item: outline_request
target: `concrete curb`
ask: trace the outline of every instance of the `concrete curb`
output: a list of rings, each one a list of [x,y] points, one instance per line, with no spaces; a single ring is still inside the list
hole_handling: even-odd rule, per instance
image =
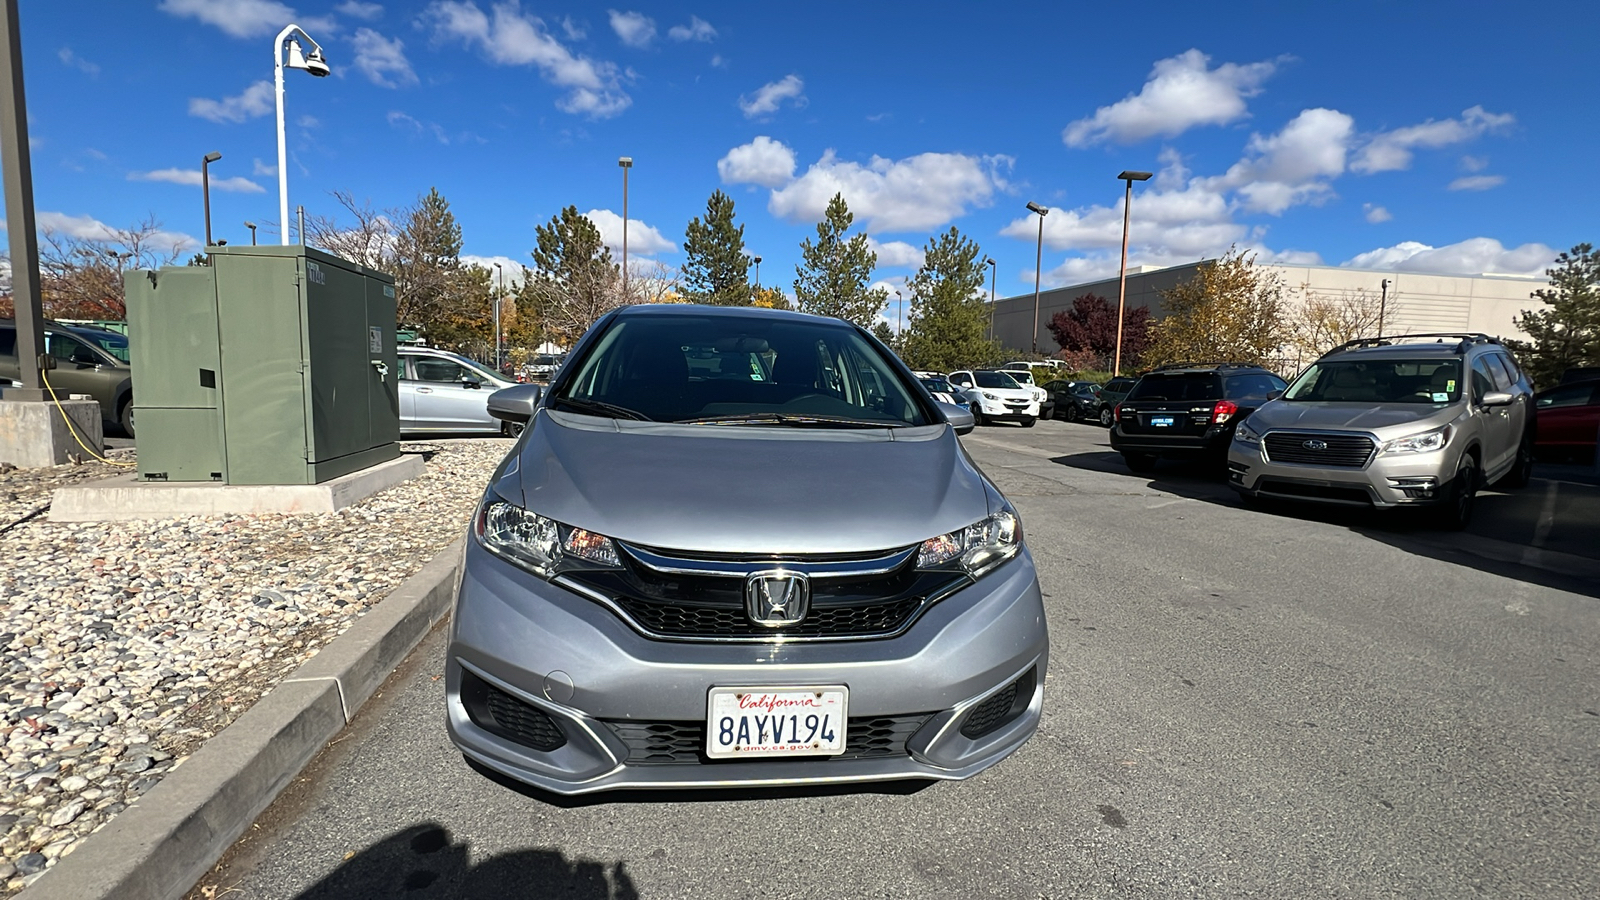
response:
[[[19,900],[175,900],[182,898],[318,752],[342,730],[356,712],[451,607],[464,547],[459,541],[441,553],[212,739],[175,771],[18,895]]]

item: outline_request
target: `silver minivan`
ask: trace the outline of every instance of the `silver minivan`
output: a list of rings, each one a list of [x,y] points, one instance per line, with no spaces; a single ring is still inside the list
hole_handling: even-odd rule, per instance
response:
[[[1485,486],[1522,487],[1532,475],[1535,428],[1531,383],[1505,346],[1482,334],[1426,334],[1351,341],[1320,358],[1297,377],[1281,396],[1266,403],[1238,425],[1228,455],[1230,485],[1247,501],[1261,498],[1379,508],[1430,506],[1446,528],[1463,528],[1469,523],[1477,491]]]
[[[1021,747],[1040,723],[1049,641],[1037,577],[1016,510],[966,455],[956,436],[973,425],[965,409],[935,403],[909,370],[867,331],[840,320],[765,309],[653,305],[623,308],[596,322],[549,386],[523,385],[495,394],[490,408],[529,427],[493,477],[472,525],[450,628],[446,681],[448,734],[469,761],[532,785],[565,795],[604,790],[967,778]]]

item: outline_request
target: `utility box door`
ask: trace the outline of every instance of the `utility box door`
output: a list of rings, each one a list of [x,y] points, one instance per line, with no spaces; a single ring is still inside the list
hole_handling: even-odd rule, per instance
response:
[[[366,450],[373,446],[369,396],[379,383],[379,372],[370,362],[367,306],[366,277],[341,266],[305,259],[305,277],[309,379],[307,422],[311,438],[308,461],[316,464]]]
[[[130,272],[125,279],[130,335],[130,353],[137,383],[136,408],[217,408],[220,365],[215,275],[209,267],[170,267],[157,271]]]
[[[224,415],[229,481],[236,484],[299,484],[306,483],[306,407],[300,274],[295,257],[219,253],[211,255],[219,286],[220,330],[225,368]]]
[[[218,419],[220,412],[212,409],[148,408],[139,411],[138,472],[142,480],[164,482],[222,482],[226,471]]]
[[[403,376],[398,358],[396,337],[397,301],[393,285],[376,277],[369,277],[365,279],[367,288],[366,309],[368,332],[368,349],[371,361],[380,361],[387,367],[388,373],[372,383],[369,401],[371,432],[371,447],[399,441],[399,407],[398,384]]]

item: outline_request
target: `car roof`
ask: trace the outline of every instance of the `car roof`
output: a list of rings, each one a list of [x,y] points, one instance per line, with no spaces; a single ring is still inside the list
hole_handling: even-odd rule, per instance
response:
[[[1442,340],[1438,342],[1418,342],[1353,348],[1332,351],[1321,359],[1362,358],[1390,358],[1449,357],[1461,357],[1460,341]],[[1498,344],[1475,344],[1467,349],[1480,348],[1487,350],[1503,348]]]
[[[640,304],[622,307],[613,314],[620,318],[651,317],[693,317],[768,319],[781,319],[814,324],[829,323],[848,328],[853,326],[836,318],[786,310],[779,310],[762,307],[738,307],[697,304]]]

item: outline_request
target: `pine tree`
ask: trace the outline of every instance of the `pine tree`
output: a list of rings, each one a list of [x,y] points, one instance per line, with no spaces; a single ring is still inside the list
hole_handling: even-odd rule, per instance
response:
[[[613,261],[597,227],[572,205],[555,214],[547,224],[536,227],[536,246],[531,253],[535,265],[532,277],[526,280],[519,303],[518,316],[537,318],[552,337],[569,344],[582,335],[600,316],[624,303],[620,288],[620,269]]]
[[[907,284],[913,298],[900,354],[913,368],[945,371],[990,363],[1000,352],[997,343],[985,338],[988,321],[981,289],[984,277],[979,246],[952,227],[947,233],[928,241],[922,266]]]
[[[1532,340],[1509,342],[1537,385],[1549,386],[1557,384],[1566,370],[1575,367],[1600,366],[1600,252],[1584,242],[1560,254],[1554,267],[1546,270],[1552,285],[1533,292],[1531,296],[1549,305],[1546,309],[1525,311],[1513,321]]]
[[[1193,278],[1161,293],[1168,316],[1152,326],[1153,338],[1141,361],[1148,366],[1177,363],[1228,362],[1262,365],[1274,363],[1292,337],[1286,315],[1283,283],[1277,274],[1256,267],[1254,256],[1233,248],[1221,259],[1200,267]]]
[[[868,290],[869,279],[877,263],[877,255],[868,246],[865,233],[846,238],[854,218],[841,194],[836,194],[829,203],[824,218],[816,227],[816,242],[808,239],[801,244],[803,263],[796,267],[795,295],[801,311],[843,319],[864,326],[870,325],[887,302],[887,290]]]
[[[698,216],[688,223],[684,248],[686,259],[682,267],[684,294],[691,302],[730,306],[746,306],[751,304],[752,294],[747,278],[751,260],[744,250],[744,226],[734,224],[734,200],[718,189],[709,198],[704,222]]]

